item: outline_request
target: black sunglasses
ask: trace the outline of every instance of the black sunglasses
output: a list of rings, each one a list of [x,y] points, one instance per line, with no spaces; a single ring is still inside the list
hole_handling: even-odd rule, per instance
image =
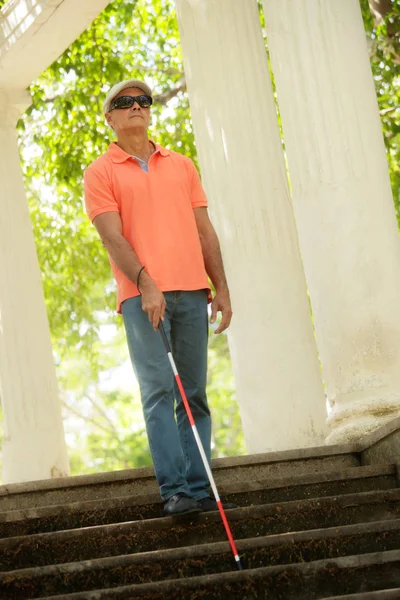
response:
[[[116,109],[122,109],[131,108],[136,101],[141,108],[149,108],[152,104],[152,100],[151,96],[145,95],[141,95],[137,96],[122,96],[112,101],[109,111]]]

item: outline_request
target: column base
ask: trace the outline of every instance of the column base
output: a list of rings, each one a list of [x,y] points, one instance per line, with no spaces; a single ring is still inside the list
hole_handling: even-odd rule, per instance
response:
[[[3,461],[2,475],[5,484],[18,483],[69,476],[70,470],[67,452],[66,452],[63,432],[57,429],[44,429],[32,431],[20,431],[10,439],[4,438],[2,447]]]
[[[383,393],[379,396],[375,396],[371,398],[354,400],[350,396],[345,400],[336,400],[332,411],[327,420],[328,426],[334,430],[326,437],[325,444],[338,444],[356,441],[386,424],[388,422],[399,416],[400,412],[400,384],[399,391]]]

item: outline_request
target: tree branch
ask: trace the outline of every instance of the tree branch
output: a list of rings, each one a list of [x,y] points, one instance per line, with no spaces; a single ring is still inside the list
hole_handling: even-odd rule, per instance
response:
[[[114,435],[118,437],[118,430],[117,430],[115,425],[111,420],[105,411],[96,401],[91,395],[87,393],[86,398],[90,401],[92,405],[108,423],[112,429],[114,433]]]
[[[113,425],[113,431],[111,431],[96,421],[96,420],[89,417],[83,417],[79,412],[74,409],[63,400],[62,403],[67,410],[73,414],[86,422],[90,422],[96,427],[102,430],[112,437],[115,433],[115,428]],[[132,465],[128,463],[122,458],[118,454],[115,449],[109,449],[117,461],[121,462],[124,468],[127,469],[132,468]]]
[[[99,423],[94,419],[87,417],[82,416],[79,412],[74,409],[69,405],[68,405],[66,401],[62,401],[63,406],[70,412],[81,419],[87,422],[91,422],[96,427],[101,429],[105,432],[111,436],[112,436],[114,432],[108,429]]]
[[[400,107],[396,106],[398,107],[393,107],[381,110],[380,113],[381,116],[383,116],[389,113],[400,109]]]
[[[392,59],[395,64],[400,64],[400,48],[399,43],[400,37],[399,32],[400,20],[398,15],[394,11],[394,5],[393,0],[368,0],[370,8],[374,21],[374,27],[376,28],[385,21],[386,34],[385,47],[385,52],[389,53]],[[375,58],[376,43],[369,39],[369,47],[371,56]],[[396,18],[392,19],[387,18],[391,14]]]
[[[187,89],[185,76],[183,74],[175,86],[173,88],[169,89],[164,92],[153,97],[154,102],[158,104],[165,105],[174,97],[179,93],[183,92]],[[52,103],[60,96],[56,95],[57,96],[45,98],[44,101],[46,103]],[[163,72],[167,72],[172,71],[175,73],[180,71],[173,69],[168,69]],[[142,70],[155,70],[152,68],[147,68],[143,67]]]
[[[183,74],[176,86],[160,94],[153,97],[155,103],[163,105],[167,104],[169,100],[176,96],[179,92],[183,92],[187,89],[185,76]]]
[[[159,64],[154,66],[134,65],[132,66],[131,71],[135,71],[135,70],[139,71],[148,72],[160,72],[170,75],[181,75],[181,70],[177,68],[173,67],[165,67],[161,61]]]
[[[383,18],[393,9],[393,5],[392,0],[369,0],[369,5],[374,18],[375,26],[379,25]]]

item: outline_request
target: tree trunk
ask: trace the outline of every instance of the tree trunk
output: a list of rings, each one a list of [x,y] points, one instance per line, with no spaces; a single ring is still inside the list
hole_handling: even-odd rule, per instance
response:
[[[393,6],[392,0],[369,0],[369,5],[375,21],[375,25],[378,25],[383,18],[392,10]]]

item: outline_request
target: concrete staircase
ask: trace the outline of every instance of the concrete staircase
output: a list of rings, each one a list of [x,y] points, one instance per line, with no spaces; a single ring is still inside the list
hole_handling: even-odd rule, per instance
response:
[[[306,449],[214,460],[213,471],[222,498],[237,503],[239,508],[226,511],[245,571],[237,571],[218,512],[178,519],[162,517],[162,506],[152,469],[137,469],[102,474],[0,486],[0,600],[35,598],[82,600],[136,598],[152,600],[187,599],[251,600],[261,598],[288,600],[340,599],[353,600],[378,600],[400,598],[400,417],[356,444]]]

